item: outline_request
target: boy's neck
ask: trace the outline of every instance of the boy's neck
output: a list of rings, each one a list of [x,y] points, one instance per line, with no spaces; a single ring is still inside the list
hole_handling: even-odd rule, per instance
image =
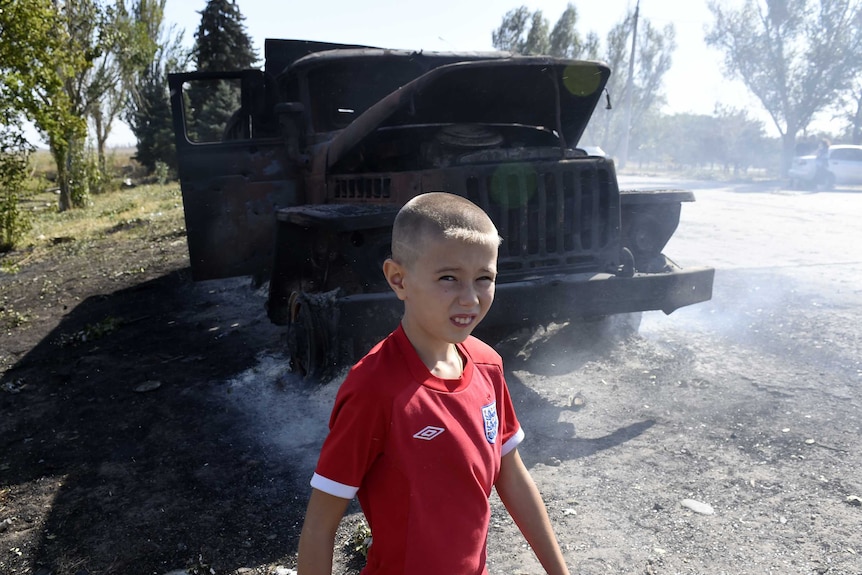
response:
[[[401,324],[404,332],[420,359],[431,374],[442,379],[456,379],[460,377],[463,371],[464,363],[463,359],[455,344],[448,342],[430,342],[410,326],[409,322],[402,320]]]

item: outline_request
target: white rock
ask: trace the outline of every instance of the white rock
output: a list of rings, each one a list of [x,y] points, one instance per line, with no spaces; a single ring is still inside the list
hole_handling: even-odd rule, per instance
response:
[[[683,506],[697,513],[706,515],[710,515],[714,514],[714,510],[712,506],[706,503],[691,499],[684,499],[679,503]]]
[[[153,391],[161,387],[161,382],[154,380],[149,380],[140,384],[134,388],[134,392],[143,393]]]

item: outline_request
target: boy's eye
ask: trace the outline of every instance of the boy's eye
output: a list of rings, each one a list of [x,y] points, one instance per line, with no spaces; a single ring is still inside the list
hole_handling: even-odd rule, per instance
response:
[[[439,278],[442,281],[456,281],[456,279],[454,276],[450,275],[444,275]]]

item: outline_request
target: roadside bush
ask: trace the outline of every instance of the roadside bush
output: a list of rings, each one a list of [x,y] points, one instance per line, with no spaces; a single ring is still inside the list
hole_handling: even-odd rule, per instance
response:
[[[27,177],[29,155],[31,148],[19,133],[0,129],[0,252],[6,252],[12,250],[24,237],[31,227],[31,222],[27,214],[21,210],[19,202],[23,185]]]
[[[168,165],[164,162],[160,160],[155,161],[155,167],[154,174],[157,184],[162,185],[167,184],[170,180],[170,169]]]

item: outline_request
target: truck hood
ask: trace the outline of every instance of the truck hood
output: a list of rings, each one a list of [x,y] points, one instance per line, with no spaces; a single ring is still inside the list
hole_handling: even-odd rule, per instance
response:
[[[322,152],[326,154],[326,165],[329,169],[373,132],[382,128],[417,125],[454,124],[505,124],[541,127],[555,132],[562,138],[561,145],[574,148],[583,133],[610,75],[609,67],[602,62],[516,56],[500,59],[460,62],[437,67],[396,90],[369,108],[334,137]]]

